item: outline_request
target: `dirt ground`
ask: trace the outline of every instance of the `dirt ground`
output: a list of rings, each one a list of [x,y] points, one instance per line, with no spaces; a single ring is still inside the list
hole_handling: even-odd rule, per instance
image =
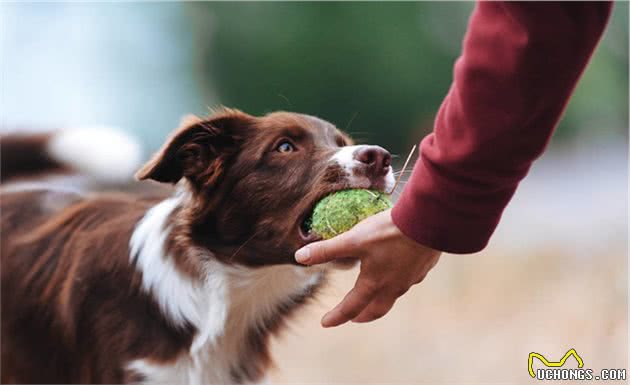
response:
[[[333,329],[321,329],[319,321],[324,312],[335,304],[352,285],[357,270],[337,273],[317,302],[292,323],[292,328],[274,344],[274,350],[277,366],[271,377],[272,383],[279,384],[493,384],[530,384],[535,381],[528,376],[527,361],[530,352],[538,352],[552,361],[559,360],[567,350],[574,347],[583,360],[585,368],[628,368],[628,350],[627,265],[625,251],[612,250],[587,260],[548,249],[525,255],[503,254],[494,249],[475,255],[445,255],[426,280],[399,300],[389,315],[379,321],[368,324],[349,324]],[[566,367],[576,367],[576,362],[569,360]],[[534,368],[541,367],[541,362],[535,361]]]

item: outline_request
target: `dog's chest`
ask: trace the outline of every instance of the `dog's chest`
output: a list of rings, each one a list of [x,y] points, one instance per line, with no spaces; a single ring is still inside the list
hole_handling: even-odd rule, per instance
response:
[[[144,384],[170,383],[203,384],[251,384],[266,383],[265,370],[270,360],[267,345],[268,338],[291,308],[299,305],[321,281],[322,271],[292,266],[278,266],[258,268],[231,267],[225,266],[220,270],[216,270],[211,274],[206,288],[197,288],[199,297],[206,300],[195,300],[189,309],[169,309],[187,319],[193,319],[198,331],[188,351],[170,362],[162,363],[154,362],[149,357],[132,361],[126,368],[139,377]],[[194,308],[194,314],[184,314]]]
[[[130,240],[130,258],[137,270],[142,273],[142,287],[154,300],[171,327],[183,329],[193,326],[196,331],[190,344],[184,352],[165,360],[152,359],[151,355],[140,357],[125,364],[131,378],[140,378],[141,383],[209,384],[257,383],[262,380],[270,360],[267,344],[269,335],[277,329],[288,314],[308,298],[321,281],[322,271],[320,267],[302,267],[290,265],[278,265],[254,268],[222,263],[207,251],[198,269],[201,277],[193,278],[183,273],[164,244],[171,230],[167,219],[179,203],[181,196],[176,196],[153,207],[137,225]],[[191,248],[187,251],[201,255],[204,251]]]
[[[177,384],[198,385],[235,384],[230,372],[229,368],[223,367],[219,363],[225,359],[210,356],[204,357],[200,355],[194,356],[191,355],[177,360],[168,364],[158,364],[145,360],[137,360],[131,363],[128,368],[136,374],[140,376],[139,384]],[[268,384],[267,378],[263,376],[259,380],[240,382],[243,384]]]

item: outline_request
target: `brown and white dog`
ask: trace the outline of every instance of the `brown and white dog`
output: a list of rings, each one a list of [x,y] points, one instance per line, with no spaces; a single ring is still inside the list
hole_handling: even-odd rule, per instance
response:
[[[236,110],[224,109],[205,119],[189,117],[136,177],[175,185],[172,195],[160,197],[126,193],[82,193],[65,189],[11,188],[1,193],[2,341],[2,383],[123,383],[222,384],[265,383],[265,373],[271,362],[267,344],[270,335],[278,331],[288,316],[313,295],[324,279],[324,268],[298,266],[293,259],[296,249],[318,238],[304,229],[303,223],[316,201],[330,192],[348,188],[391,189],[394,181],[389,154],[378,146],[352,146],[349,138],[327,122],[311,116],[281,111],[257,118]],[[3,153],[10,154],[11,139],[3,140]]]

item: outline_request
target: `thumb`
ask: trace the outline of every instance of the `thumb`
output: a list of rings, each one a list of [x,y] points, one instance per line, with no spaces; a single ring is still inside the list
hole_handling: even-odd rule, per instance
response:
[[[310,265],[328,262],[336,259],[356,256],[357,247],[352,236],[352,232],[350,231],[339,235],[330,239],[312,243],[305,246],[296,251],[295,258],[298,263]]]

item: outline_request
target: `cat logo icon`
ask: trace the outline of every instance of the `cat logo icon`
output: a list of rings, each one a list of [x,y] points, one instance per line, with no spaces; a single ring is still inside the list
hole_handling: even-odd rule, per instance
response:
[[[562,367],[570,356],[573,356],[576,360],[578,364],[578,368],[582,368],[584,366],[582,358],[578,354],[575,349],[572,348],[566,352],[566,353],[560,360],[556,362],[547,360],[544,356],[538,353],[534,352],[530,352],[528,359],[528,367],[529,373],[532,378],[537,378],[533,369],[533,359],[538,358],[542,363],[544,365],[551,368],[555,368]]]

